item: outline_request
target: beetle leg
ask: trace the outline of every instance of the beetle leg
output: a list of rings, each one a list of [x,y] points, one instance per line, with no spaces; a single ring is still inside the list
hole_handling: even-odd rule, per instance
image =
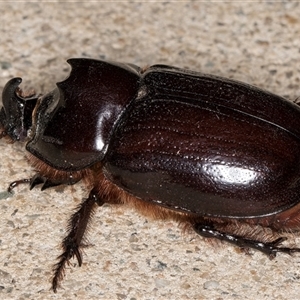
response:
[[[42,176],[39,173],[35,174],[30,180],[30,184],[29,182],[30,188],[31,191],[36,185],[42,184],[44,185],[47,179],[45,178],[47,177]]]
[[[58,181],[56,182],[51,180],[46,177],[42,176],[38,173],[30,179],[30,190],[34,188],[37,185],[42,184],[41,191],[42,191],[48,188],[64,184]]]
[[[37,185],[42,184],[41,191],[42,189],[42,191],[51,187],[52,187],[64,184],[72,185],[78,182],[80,180],[76,180],[72,179],[72,181],[64,182],[66,181],[55,181],[43,176],[38,173],[30,179],[30,190],[34,188]]]
[[[41,191],[42,189],[42,191],[51,187],[58,186],[58,185],[67,184],[72,185],[78,182],[80,180],[72,180],[71,182],[55,181],[51,180],[46,177],[42,176],[38,173],[31,178],[30,178],[18,180],[11,183],[10,184],[8,188],[8,192],[11,193],[14,188],[19,185],[25,183],[30,185],[30,190],[31,190],[36,186],[40,184],[42,184]]]
[[[279,247],[281,243],[288,238],[282,237],[270,242],[260,242],[262,241],[248,239],[240,236],[219,231],[220,230],[215,229],[213,225],[212,225],[198,223],[193,226],[195,232],[204,237],[211,238],[216,238],[220,240],[228,242],[238,246],[242,248],[252,248],[257,250],[269,256],[270,260],[276,257],[277,252],[281,252],[289,254],[296,252],[300,252],[300,248]]]
[[[25,183],[30,185],[30,190],[34,188],[36,185],[43,184],[41,188],[42,191],[48,188],[62,184],[64,183],[59,182],[55,182],[50,180],[45,177],[44,177],[39,174],[37,174],[31,178],[28,178],[15,181],[11,183],[10,184],[8,188],[8,192],[11,193],[13,189],[17,186],[21,184],[25,184]]]
[[[8,189],[6,190],[10,193],[12,193],[12,190],[17,186],[21,184],[27,183],[26,184],[30,183],[30,180],[32,179],[26,178],[28,179],[23,179],[15,181],[10,183]]]
[[[68,234],[64,239],[62,243],[63,252],[58,258],[58,263],[54,267],[54,275],[52,281],[52,288],[55,293],[59,285],[64,276],[66,263],[69,263],[69,260],[75,256],[76,256],[79,266],[83,265],[82,264],[82,256],[80,248],[83,246],[82,242],[84,239],[85,233],[90,221],[94,211],[96,203],[100,206],[104,205],[104,201],[98,197],[98,195],[94,189],[90,193],[88,198],[83,201],[78,207],[76,211],[72,216],[69,221],[68,226]]]

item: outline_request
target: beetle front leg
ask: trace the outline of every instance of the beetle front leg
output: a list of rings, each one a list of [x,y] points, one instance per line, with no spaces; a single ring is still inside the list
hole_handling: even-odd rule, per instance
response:
[[[24,184],[29,184],[31,180],[30,178],[24,178],[26,179],[17,180],[10,183],[8,189],[7,187],[7,192],[12,193],[12,190],[19,185]]]
[[[285,237],[281,237],[274,240],[270,242],[264,242],[256,240],[252,240],[247,238],[229,233],[219,231],[211,224],[204,224],[198,223],[193,225],[193,229],[200,235],[204,237],[210,238],[214,238],[231,243],[241,248],[251,248],[260,251],[265,254],[271,259],[275,258],[277,253],[280,252],[284,253],[291,254],[295,252],[300,252],[300,248],[279,247],[281,243],[287,239]]]
[[[82,257],[80,249],[82,246],[82,242],[84,239],[86,230],[93,214],[96,204],[100,206],[104,205],[104,201],[100,198],[94,188],[90,193],[88,198],[81,203],[76,211],[72,216],[69,221],[68,226],[68,234],[64,239],[62,243],[63,253],[58,257],[59,261],[54,267],[54,275],[52,281],[52,288],[55,293],[59,285],[64,276],[64,272],[66,263],[68,263],[70,259],[76,256],[79,266],[83,265],[82,264]]]
[[[24,184],[29,184],[31,190],[36,186],[40,184],[42,184],[41,189],[43,191],[46,189],[57,186],[65,184],[72,185],[78,182],[81,179],[73,179],[71,176],[68,181],[64,180],[65,181],[59,181],[52,180],[38,173],[37,174],[32,177],[33,178],[28,178],[15,181],[9,184],[9,186],[7,190],[10,194],[11,193],[13,189],[19,185]]]
[[[22,184],[29,184],[31,190],[36,186],[40,184],[42,184],[41,189],[42,191],[48,188],[60,185],[65,183],[60,182],[56,182],[48,179],[46,177],[39,175],[41,174],[37,174],[31,178],[20,179],[10,183],[8,189],[6,190],[10,193],[12,193],[12,190],[16,187]]]

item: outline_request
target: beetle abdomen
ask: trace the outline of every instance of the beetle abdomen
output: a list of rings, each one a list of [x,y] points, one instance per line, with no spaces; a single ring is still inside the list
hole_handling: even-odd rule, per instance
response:
[[[285,210],[295,205],[299,200],[300,187],[299,180],[299,140],[294,134],[274,124],[238,110],[207,102],[202,97],[198,100],[176,96],[163,99],[163,93],[156,93],[152,91],[151,98],[140,99],[122,120],[111,142],[108,156],[106,157],[104,171],[110,180],[126,191],[144,200],[182,211],[208,216],[238,217],[242,218],[263,216]]]

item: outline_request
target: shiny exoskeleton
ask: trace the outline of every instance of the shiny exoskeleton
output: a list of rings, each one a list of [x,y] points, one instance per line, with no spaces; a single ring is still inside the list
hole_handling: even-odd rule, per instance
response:
[[[279,246],[285,238],[280,236],[280,232],[298,230],[300,222],[300,107],[280,97],[247,84],[223,78],[157,64],[144,70],[134,65],[88,59],[70,59],[71,73],[67,79],[58,83],[53,91],[43,96],[23,93],[19,87],[21,79],[16,77],[7,83],[3,91],[3,106],[0,112],[1,136],[14,141],[25,141],[30,163],[38,172],[34,177],[11,183],[9,190],[22,182],[29,182],[31,187],[42,183],[42,189],[61,184],[73,184],[83,179],[91,189],[90,193],[70,219],[68,233],[62,244],[63,252],[55,266],[52,287],[55,292],[63,277],[65,265],[75,254],[80,266],[83,261],[80,250],[93,210],[105,203],[130,205],[144,214],[155,218],[172,219],[191,227],[201,236],[228,241],[243,248],[253,248],[261,251],[273,258],[277,252],[299,252],[300,248],[291,248]]]

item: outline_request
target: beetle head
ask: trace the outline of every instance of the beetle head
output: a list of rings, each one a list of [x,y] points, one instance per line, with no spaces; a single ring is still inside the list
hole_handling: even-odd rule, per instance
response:
[[[3,90],[2,95],[2,103],[3,105],[0,111],[0,121],[1,125],[0,134],[0,138],[4,137],[8,137],[12,142],[19,141],[25,141],[28,135],[28,132],[32,125],[32,114],[35,107],[37,103],[38,98],[33,91],[26,96],[19,87],[20,83],[22,82],[22,78],[14,78],[8,81]]]

